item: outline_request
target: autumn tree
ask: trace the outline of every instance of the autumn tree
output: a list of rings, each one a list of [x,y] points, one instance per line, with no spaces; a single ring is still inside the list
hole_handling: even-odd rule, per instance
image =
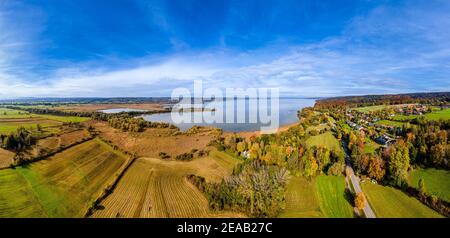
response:
[[[238,143],[237,146],[237,151],[240,153],[244,152],[247,148],[247,145],[245,141],[242,141]]]
[[[362,193],[364,192],[360,192],[356,194],[354,201],[356,207],[361,210],[364,209],[364,208],[366,204],[366,199],[364,194]]]
[[[443,144],[435,144],[437,145],[433,145],[430,149],[430,157],[433,164],[440,166],[443,164],[446,156],[446,146]]]
[[[309,150],[306,153],[305,157],[304,155],[304,175],[309,178],[314,176],[316,173],[318,169],[318,165],[315,158],[314,159],[314,154],[310,151]]]
[[[367,172],[369,177],[370,177],[378,181],[381,181],[383,178],[386,172],[385,169],[385,162],[378,156],[373,156],[369,161],[368,170]]]
[[[320,147],[315,148],[315,152],[318,165],[318,168],[321,172],[330,162],[330,151],[326,148],[322,146],[318,146]]]

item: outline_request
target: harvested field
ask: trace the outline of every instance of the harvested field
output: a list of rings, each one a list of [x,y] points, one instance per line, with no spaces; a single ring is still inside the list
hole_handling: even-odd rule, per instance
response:
[[[0,148],[0,168],[2,168],[9,167],[12,162],[13,156],[14,158],[14,153],[4,149]]]
[[[165,152],[173,158],[177,155],[189,152],[193,149],[200,149],[206,147],[209,142],[214,138],[214,129],[209,132],[203,132],[190,135],[183,134],[177,135],[172,135],[177,132],[177,130],[166,128],[150,128],[141,133],[133,133],[125,132],[109,127],[107,123],[99,122],[88,123],[93,126],[96,130],[100,131],[100,136],[106,140],[112,141],[112,143],[131,153],[135,153],[140,157],[147,157],[158,158],[160,152]]]
[[[168,161],[157,159],[143,158],[137,159],[133,165],[127,171],[112,194],[105,199],[101,204],[102,208],[94,212],[93,217],[168,217],[172,218],[183,217],[234,217],[242,215],[229,212],[226,213],[209,211],[207,198],[196,187],[186,180],[186,176],[190,174],[196,174],[204,177],[208,180],[212,180],[217,181],[224,176],[232,174],[230,170],[221,166],[215,159],[208,157],[203,157],[190,162]]]
[[[53,109],[66,111],[85,112],[93,112],[101,110],[113,109],[118,108],[127,108],[143,110],[152,111],[158,111],[163,109],[163,105],[160,103],[153,103],[131,104],[127,104],[123,103],[125,104],[87,104],[71,105],[56,107]]]
[[[53,136],[38,140],[37,142],[28,153],[29,153],[31,157],[35,157],[57,151],[60,148],[64,148],[68,146],[72,145],[85,139],[89,137],[89,134],[84,130],[72,130],[72,131],[65,133]]]

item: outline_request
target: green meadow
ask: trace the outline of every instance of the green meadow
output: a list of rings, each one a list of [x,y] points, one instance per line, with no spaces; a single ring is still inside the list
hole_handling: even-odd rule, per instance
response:
[[[413,187],[418,188],[419,179],[423,179],[425,186],[425,192],[436,196],[450,203],[450,171],[439,169],[429,168],[427,169],[416,169],[410,173],[409,180],[409,184]]]
[[[437,218],[442,217],[440,214],[423,204],[415,198],[409,196],[403,192],[397,189],[390,187],[366,182],[362,184],[362,188],[371,206],[375,213],[377,218]]]

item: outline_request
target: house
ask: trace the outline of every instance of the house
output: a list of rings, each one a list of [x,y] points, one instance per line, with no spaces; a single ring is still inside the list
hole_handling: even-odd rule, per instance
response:
[[[383,136],[380,136],[374,140],[377,142],[377,143],[385,147],[386,147],[391,144],[395,142],[397,140],[393,138],[392,138],[389,136],[385,134],[381,135]]]

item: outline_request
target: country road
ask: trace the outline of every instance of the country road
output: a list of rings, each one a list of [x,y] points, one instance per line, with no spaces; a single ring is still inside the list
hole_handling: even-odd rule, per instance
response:
[[[354,190],[355,193],[363,192],[360,186],[359,179],[354,173],[353,169],[348,165],[346,171],[350,173],[346,176],[349,177],[351,181],[350,181]],[[371,208],[367,200],[363,209],[364,213],[366,218],[376,218],[375,214]]]
[[[347,175],[346,180],[350,188],[353,188],[354,192],[357,193],[362,192],[362,190],[359,181],[361,180],[354,174],[354,170],[351,166],[349,153],[345,142],[343,140],[342,144],[345,154],[346,167],[346,171]],[[363,207],[363,211],[364,213],[366,218],[376,218],[375,214],[371,208],[366,197],[366,203],[364,209]],[[347,179],[350,178],[350,181]]]

